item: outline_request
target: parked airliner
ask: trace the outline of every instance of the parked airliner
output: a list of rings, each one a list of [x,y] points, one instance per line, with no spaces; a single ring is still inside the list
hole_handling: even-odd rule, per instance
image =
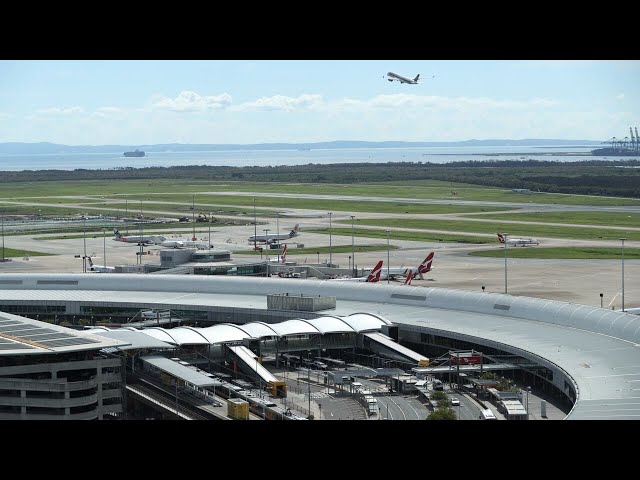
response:
[[[374,283],[380,281],[382,269],[383,262],[384,261],[380,260],[373,269],[372,269],[367,277],[339,278],[332,279],[332,280],[343,281],[353,281]]]
[[[422,262],[417,267],[393,267],[388,269],[389,280],[394,280],[398,277],[407,277],[410,272],[413,278],[420,276],[420,279],[424,279],[423,274],[430,272],[432,269],[432,265],[434,256],[434,252],[430,252]],[[387,269],[383,269],[381,273],[381,277],[383,280],[387,278]]]
[[[99,273],[110,273],[115,272],[115,267],[110,266],[98,265],[93,264],[93,262],[91,256],[87,256],[87,258],[89,266],[89,271],[91,271]]]
[[[255,243],[253,242],[270,244],[282,240],[286,240],[298,236],[299,232],[299,226],[297,223],[292,230],[287,234],[277,234],[257,235],[253,235],[248,238],[249,243]]]
[[[114,233],[115,237],[114,240],[122,242],[130,243],[145,244],[147,245],[152,244],[160,244],[166,240],[166,237],[159,235],[142,236],[138,235],[132,236],[124,236],[115,228]]]
[[[526,238],[517,238],[506,235],[506,241],[507,245],[516,246],[539,245],[538,240],[530,237]],[[500,243],[505,243],[505,234],[498,233],[497,235]]]

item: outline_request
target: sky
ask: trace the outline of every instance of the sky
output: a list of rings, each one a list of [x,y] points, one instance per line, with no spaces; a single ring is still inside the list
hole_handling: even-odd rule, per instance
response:
[[[628,136],[630,126],[640,126],[640,60],[172,60],[0,60],[0,142],[48,142],[72,145],[142,145],[168,143],[249,144],[282,142],[297,143],[341,140],[430,142],[499,139],[554,139],[603,141]],[[412,78],[419,74],[422,81],[415,85],[386,81],[386,73],[391,71]]]

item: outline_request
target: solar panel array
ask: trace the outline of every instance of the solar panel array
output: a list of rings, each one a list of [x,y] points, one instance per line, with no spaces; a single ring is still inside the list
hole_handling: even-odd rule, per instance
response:
[[[29,342],[34,343],[43,348],[47,348],[62,347],[91,344],[101,342],[83,336],[79,336],[59,331],[55,329],[43,327],[30,323],[23,322],[13,319],[6,319],[0,318],[0,350],[21,349],[31,349],[35,347],[24,342]],[[10,336],[15,338],[15,340],[5,337]]]

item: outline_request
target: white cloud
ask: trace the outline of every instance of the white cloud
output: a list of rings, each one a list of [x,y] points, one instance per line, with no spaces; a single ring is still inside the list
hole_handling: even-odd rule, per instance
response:
[[[621,93],[615,97],[619,100],[623,100],[625,96],[624,93]]]
[[[152,108],[157,109],[164,109],[179,112],[203,112],[212,109],[223,109],[229,106],[232,102],[232,97],[227,93],[215,96],[202,96],[195,92],[191,91],[182,91],[175,99],[159,96],[152,100]]]
[[[490,109],[507,109],[540,108],[550,107],[560,103],[551,99],[539,98],[534,98],[526,101],[504,100],[482,97],[456,97],[424,96],[409,94],[389,94],[387,95],[379,95],[367,100],[360,100],[347,98],[328,104],[327,109],[344,111],[345,110],[399,109],[416,108],[451,109],[481,108]]]
[[[311,108],[322,103],[322,96],[317,94],[303,94],[297,97],[292,97],[280,95],[276,95],[269,97],[263,97],[251,102],[245,102],[232,109],[238,111],[249,110],[265,110],[270,111],[277,110],[292,111],[301,108]]]
[[[79,113],[83,113],[84,109],[78,106],[69,107],[65,108],[54,107],[43,109],[36,110],[36,114],[51,115],[67,115]]]
[[[91,114],[93,117],[97,117],[104,118],[115,115],[125,112],[126,111],[122,109],[117,107],[106,106],[108,107],[100,107]]]

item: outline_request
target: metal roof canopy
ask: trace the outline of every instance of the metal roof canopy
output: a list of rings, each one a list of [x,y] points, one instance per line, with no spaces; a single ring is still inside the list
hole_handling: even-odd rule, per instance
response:
[[[220,383],[217,381],[208,376],[180,363],[160,355],[149,355],[140,357],[141,360],[175,377],[200,387],[211,386]]]
[[[89,334],[128,342],[130,345],[117,347],[121,350],[144,349],[175,349],[175,345],[164,342],[152,336],[144,334],[142,331],[126,328],[113,329],[113,330],[102,327],[79,332],[83,334]]]

